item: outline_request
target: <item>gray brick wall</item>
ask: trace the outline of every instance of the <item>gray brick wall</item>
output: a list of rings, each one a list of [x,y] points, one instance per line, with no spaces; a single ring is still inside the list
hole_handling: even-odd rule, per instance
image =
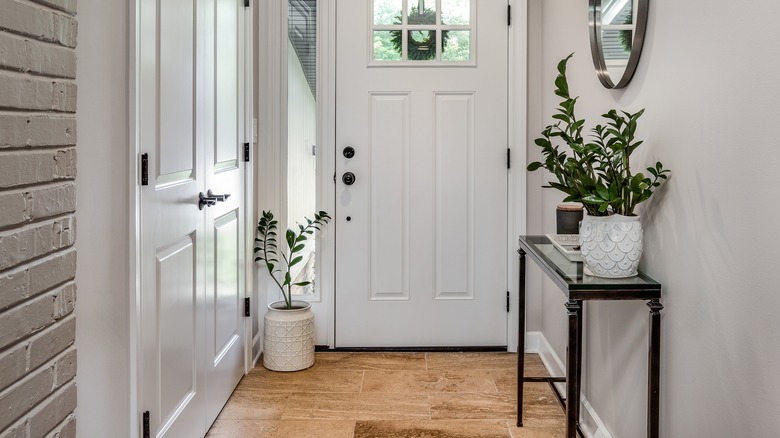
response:
[[[75,424],[77,355],[75,349],[76,259],[75,240],[76,178],[76,43],[77,39],[76,0],[0,0],[0,438],[75,437]]]

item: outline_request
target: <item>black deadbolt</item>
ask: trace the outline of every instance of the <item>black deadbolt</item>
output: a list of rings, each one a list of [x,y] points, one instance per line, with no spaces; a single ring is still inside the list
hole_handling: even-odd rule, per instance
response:
[[[355,183],[356,178],[353,172],[347,172],[343,174],[342,179],[342,180],[345,185],[351,185]]]
[[[353,158],[355,154],[355,150],[353,147],[349,146],[348,146],[343,149],[343,156],[348,159],[349,159]]]

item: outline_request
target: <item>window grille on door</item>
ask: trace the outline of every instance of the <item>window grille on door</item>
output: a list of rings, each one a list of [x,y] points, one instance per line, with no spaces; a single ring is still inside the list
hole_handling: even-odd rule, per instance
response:
[[[372,0],[370,37],[370,65],[379,66],[401,66],[440,65],[445,66],[474,64],[475,32],[475,9],[472,0]]]

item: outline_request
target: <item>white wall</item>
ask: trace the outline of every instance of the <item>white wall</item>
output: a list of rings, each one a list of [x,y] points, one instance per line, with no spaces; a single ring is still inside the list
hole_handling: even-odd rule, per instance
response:
[[[776,172],[780,161],[780,146],[776,132],[780,115],[780,59],[777,55],[780,27],[776,26],[780,3],[768,0],[740,3],[699,0],[680,2],[651,0],[647,38],[637,74],[624,91],[608,91],[600,85],[593,70],[588,47],[587,3],[561,0],[532,0],[531,20],[541,19],[542,29],[530,46],[539,48],[539,56],[531,58],[530,73],[541,71],[541,101],[531,99],[530,112],[540,112],[546,125],[558,100],[553,94],[556,62],[571,52],[577,53],[568,66],[572,94],[581,96],[578,113],[592,124],[598,115],[613,107],[631,111],[648,108],[639,125],[639,135],[646,140],[634,159],[635,167],[659,160],[674,173],[664,189],[642,210],[646,251],[641,268],[664,284],[662,335],[661,428],[663,437],[780,437],[780,375],[775,371],[780,360],[780,287],[777,280],[779,238]],[[597,303],[588,306],[584,393],[614,437],[645,437],[647,308],[641,303]],[[565,336],[562,294],[545,282],[542,329],[560,357],[564,357]],[[554,208],[561,195],[546,189],[536,207],[541,207],[541,232],[554,232]],[[530,116],[530,137],[542,127]],[[529,184],[529,200],[535,201],[539,189]]]
[[[77,284],[78,292],[76,344],[78,351],[78,384],[77,433],[79,437],[111,437],[128,436],[130,428],[128,334],[128,220],[128,103],[127,99],[128,51],[128,6],[126,1],[79,0],[78,15],[79,22],[78,67],[78,149],[77,212],[78,228],[76,245],[78,249]]]

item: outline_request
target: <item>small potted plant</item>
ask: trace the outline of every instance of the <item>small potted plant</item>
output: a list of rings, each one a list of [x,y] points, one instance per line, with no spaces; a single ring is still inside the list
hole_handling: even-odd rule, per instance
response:
[[[563,99],[553,117],[558,122],[545,128],[535,143],[542,148],[543,161],[533,162],[526,167],[530,172],[543,168],[553,174],[556,180],[543,187],[558,189],[567,195],[563,202],[581,202],[587,212],[580,230],[580,241],[585,274],[611,278],[630,277],[636,275],[643,245],[641,224],[635,210],[637,205],[649,199],[670,173],[660,162],[647,168],[648,176],[641,172],[633,173],[630,166],[630,156],[643,142],[636,139],[637,122],[645,110],[634,113],[620,112],[613,109],[602,115],[606,122],[593,127],[589,142],[582,136],[585,120],[575,117],[576,97],[571,97],[566,76],[566,64],[573,54],[559,62],[555,94]],[[569,147],[561,149],[561,144]]]
[[[278,248],[277,235],[278,222],[270,211],[263,211],[262,216],[258,223],[254,261],[264,262],[269,274],[282,293],[283,300],[273,302],[269,305],[264,320],[264,339],[263,364],[267,369],[275,371],[295,371],[305,369],[314,364],[314,316],[309,302],[292,300],[292,286],[303,287],[309,285],[311,281],[293,282],[291,268],[303,261],[300,251],[304,249],[309,236],[326,224],[330,217],[325,211],[316,212],[313,220],[306,218],[306,226],[299,224],[297,232],[287,228],[285,235],[286,250]],[[281,263],[277,256],[278,252],[281,256]],[[282,275],[281,282],[277,276]]]

